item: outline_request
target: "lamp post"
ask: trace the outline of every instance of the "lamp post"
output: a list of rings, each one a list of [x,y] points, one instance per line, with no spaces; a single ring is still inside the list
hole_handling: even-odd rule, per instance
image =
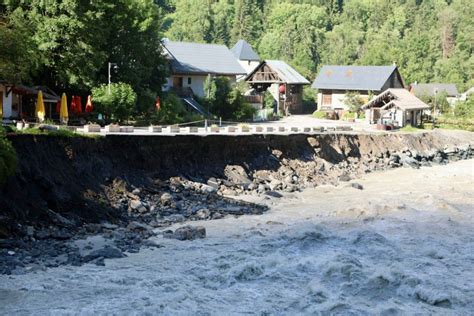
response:
[[[114,70],[118,69],[118,65],[115,63],[108,62],[108,92],[110,95],[111,91],[111,68],[116,69]]]

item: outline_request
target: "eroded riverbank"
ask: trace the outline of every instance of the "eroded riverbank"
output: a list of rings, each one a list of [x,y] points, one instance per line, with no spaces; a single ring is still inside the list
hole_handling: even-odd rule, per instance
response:
[[[207,238],[193,241],[180,241],[158,237],[151,238],[162,248],[146,249],[122,259],[106,260],[106,267],[87,264],[81,267],[64,266],[19,276],[0,276],[0,310],[1,314],[100,313],[223,314],[287,314],[304,313],[411,314],[415,313],[466,314],[473,310],[474,282],[474,204],[472,190],[474,186],[474,161],[466,159],[446,166],[423,167],[419,169],[404,168],[365,175],[356,181],[365,188],[361,191],[348,185],[308,188],[301,192],[285,193],[283,198],[250,197],[254,201],[268,203],[270,211],[258,216],[227,217],[219,220],[198,222],[207,228]]]

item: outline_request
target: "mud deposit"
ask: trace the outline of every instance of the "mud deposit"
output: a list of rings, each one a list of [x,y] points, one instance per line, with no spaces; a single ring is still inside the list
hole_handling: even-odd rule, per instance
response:
[[[474,310],[474,214],[473,208],[474,166],[473,159],[442,166],[417,169],[404,168],[367,175],[358,180],[365,190],[358,190],[350,186],[323,186],[298,193],[285,193],[283,198],[248,197],[247,199],[268,204],[271,210],[261,215],[249,215],[202,222],[208,233],[206,240],[182,241],[152,237],[162,248],[142,250],[125,258],[105,261],[106,266],[86,265],[79,267],[64,266],[19,276],[0,276],[0,314],[183,314],[256,314],[265,315],[280,314],[402,315],[411,314],[468,315]]]

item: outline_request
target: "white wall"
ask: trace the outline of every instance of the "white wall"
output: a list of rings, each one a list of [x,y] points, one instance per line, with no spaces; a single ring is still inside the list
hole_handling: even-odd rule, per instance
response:
[[[207,93],[204,89],[204,84],[208,77],[207,75],[174,75],[171,77],[167,78],[167,82],[163,87],[163,91],[168,91],[173,85],[173,77],[183,77],[183,88],[191,88],[194,94],[199,97],[206,97]],[[236,83],[236,76],[228,76],[231,83]],[[191,79],[191,83],[189,85],[188,81],[189,77]]]
[[[331,108],[334,110],[348,110],[348,108],[344,103],[346,92],[342,93],[332,93],[332,99]],[[317,96],[318,108],[319,110],[323,106],[322,101],[322,93],[318,92]],[[360,93],[359,95],[363,98],[368,100],[369,96],[366,94]]]
[[[12,92],[7,96],[6,88],[4,85],[0,85],[0,91],[4,92],[3,93],[3,118],[8,118],[12,116],[12,100],[13,92]]]

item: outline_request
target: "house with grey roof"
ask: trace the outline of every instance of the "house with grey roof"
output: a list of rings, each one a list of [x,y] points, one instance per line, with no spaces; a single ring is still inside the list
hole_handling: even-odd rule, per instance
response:
[[[442,94],[446,94],[446,98],[449,104],[452,105],[458,100],[460,95],[457,89],[455,84],[447,83],[432,83],[420,84],[416,82],[410,86],[410,90],[414,95],[420,98],[426,97],[433,98],[437,95]]]
[[[257,95],[261,98],[257,100],[263,105],[263,96],[266,91],[270,91],[275,101],[275,107],[274,112],[278,114],[282,113],[285,115],[302,113],[303,86],[311,84],[308,80],[300,74],[292,67],[283,61],[277,60],[264,60],[254,70],[245,77],[245,80]]]
[[[240,39],[231,49],[231,51],[237,59],[242,67],[244,68],[247,74],[251,73],[260,63],[260,59],[259,55],[255,52],[250,44],[244,40]]]
[[[397,127],[402,127],[407,125],[418,126],[422,124],[422,117],[423,111],[430,109],[430,106],[426,104],[407,90],[402,88],[390,88],[381,93],[360,108],[366,112],[366,120],[373,124],[391,125]]]
[[[344,66],[324,65],[311,87],[318,90],[317,100],[318,104],[318,109],[327,110],[344,111],[348,109],[344,102],[346,94],[350,92],[358,93],[364,99],[368,101],[371,95],[376,95],[390,88],[405,88],[405,84],[401,75],[398,69],[395,65],[385,66]]]
[[[235,82],[237,76],[245,75],[246,72],[239,63],[232,52],[224,45],[183,42],[177,42],[166,40],[162,41],[165,55],[168,60],[170,75],[165,86],[163,88],[165,91],[172,90],[181,96],[190,94],[201,97],[205,97],[204,84],[208,76],[228,77],[231,81]]]

